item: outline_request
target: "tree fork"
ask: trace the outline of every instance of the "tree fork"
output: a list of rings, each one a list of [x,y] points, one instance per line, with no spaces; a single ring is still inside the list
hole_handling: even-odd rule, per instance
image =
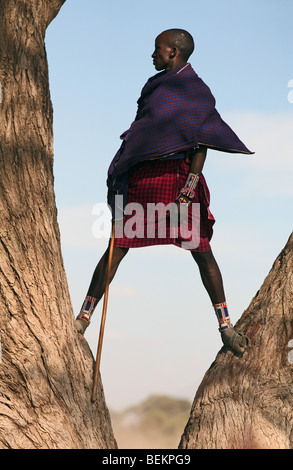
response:
[[[251,349],[239,358],[226,348],[221,349],[214,362],[206,373],[196,393],[189,420],[178,447],[185,449],[293,449],[293,366],[290,352],[293,336],[293,232],[286,245],[277,258],[263,284],[236,325],[238,331],[246,334],[251,340]]]
[[[99,380],[98,398],[95,404],[91,404],[91,394],[94,358],[85,339],[74,330],[74,318],[61,251],[54,191],[53,160],[53,114],[49,88],[47,59],[44,40],[47,27],[58,13],[65,0],[0,0],[0,248],[0,337],[2,353],[0,368],[0,448],[116,448],[108,410],[105,403],[102,385]]]

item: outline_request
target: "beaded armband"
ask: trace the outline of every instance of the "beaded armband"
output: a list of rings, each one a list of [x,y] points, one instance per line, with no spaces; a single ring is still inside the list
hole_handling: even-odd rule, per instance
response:
[[[199,174],[189,173],[188,177],[187,178],[185,186],[181,189],[176,201],[183,205],[187,207],[191,204],[192,201],[195,197],[195,190],[199,180]]]
[[[194,191],[197,185],[200,178],[198,174],[195,174],[190,172],[188,175],[185,185],[185,188],[187,188]]]

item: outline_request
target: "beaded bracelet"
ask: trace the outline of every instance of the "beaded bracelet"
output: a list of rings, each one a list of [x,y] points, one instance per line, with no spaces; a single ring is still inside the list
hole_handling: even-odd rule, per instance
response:
[[[195,190],[199,180],[200,179],[198,174],[195,174],[190,172],[188,175],[185,185],[183,188],[181,188],[180,192],[176,200],[176,202],[178,202],[186,207],[190,205],[192,201],[195,197]]]
[[[190,203],[191,205],[191,200],[186,197],[185,195],[179,194],[176,199],[177,200],[175,201],[180,203],[180,205],[186,206],[184,207],[189,207]]]
[[[190,189],[187,187],[183,187],[182,189],[181,187],[180,194],[181,194],[189,198],[190,199],[194,199],[195,195],[195,191],[191,189]]]

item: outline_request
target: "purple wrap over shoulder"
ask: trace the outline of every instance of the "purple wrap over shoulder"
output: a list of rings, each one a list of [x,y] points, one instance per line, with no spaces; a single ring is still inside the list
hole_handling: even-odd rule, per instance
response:
[[[189,63],[187,63],[170,72],[161,72],[150,78],[143,88],[139,99],[136,117],[130,128],[121,135],[123,142],[111,163],[108,172],[108,201],[110,205],[114,194],[122,194],[126,197],[128,176],[129,171],[133,165],[142,161],[165,157],[169,158],[174,154],[182,154],[185,150],[203,145],[216,150],[233,153],[252,154],[240,140],[234,132],[222,119],[215,107],[215,100],[209,88],[195,72]]]

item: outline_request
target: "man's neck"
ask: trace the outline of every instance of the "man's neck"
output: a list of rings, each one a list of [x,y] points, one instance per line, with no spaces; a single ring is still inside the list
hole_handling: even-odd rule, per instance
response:
[[[187,63],[183,60],[182,59],[178,60],[175,60],[170,63],[165,69],[166,72],[169,72],[174,70],[178,68],[178,67],[182,65],[182,66],[186,64]]]

